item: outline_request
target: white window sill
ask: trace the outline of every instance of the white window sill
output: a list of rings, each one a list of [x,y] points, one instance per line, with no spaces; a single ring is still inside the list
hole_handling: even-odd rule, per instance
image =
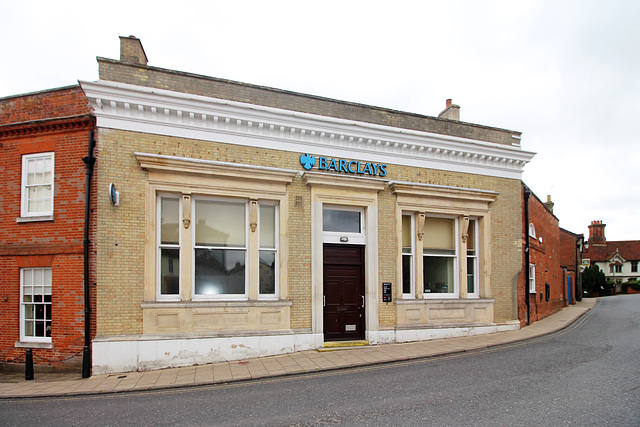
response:
[[[18,223],[39,222],[50,221],[54,221],[54,216],[53,214],[51,215],[36,216],[28,217],[20,217],[16,218],[16,222]]]
[[[218,307],[244,307],[267,306],[292,306],[292,300],[244,300],[240,301],[226,300],[205,300],[183,301],[163,301],[159,300],[155,302],[141,302],[141,308],[146,309],[158,309],[170,307],[175,308],[195,308]]]
[[[30,348],[49,349],[53,349],[53,344],[50,342],[35,342],[17,341],[19,342],[15,342],[14,347],[17,348]]]

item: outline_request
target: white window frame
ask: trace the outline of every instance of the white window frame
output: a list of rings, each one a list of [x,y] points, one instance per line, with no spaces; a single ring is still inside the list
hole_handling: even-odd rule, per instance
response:
[[[536,238],[536,232],[534,224],[532,222],[529,224],[528,235],[531,237]]]
[[[183,251],[182,244],[182,221],[180,220],[182,217],[182,195],[173,193],[158,193],[156,199],[157,203],[156,212],[156,244],[157,248],[156,265],[156,296],[157,300],[168,301],[178,301],[182,299],[182,276],[181,272]],[[162,244],[161,239],[161,199],[178,199],[179,238],[178,245],[168,244]],[[179,253],[179,261],[178,266],[179,270],[178,279],[178,294],[174,295],[170,294],[163,295],[161,291],[162,272],[161,271],[161,249],[178,249]]]
[[[323,231],[323,243],[355,244],[361,245],[366,244],[365,212],[363,208],[359,207],[328,204],[323,204],[322,209],[323,216],[322,219],[323,222],[321,227],[324,231],[324,210],[330,210],[345,211],[358,212],[360,216],[360,232],[357,233],[353,232],[345,232]]]
[[[258,299],[263,300],[278,300],[280,291],[279,286],[279,233],[279,203],[276,201],[258,201],[258,218],[256,231],[258,234],[258,246],[257,250],[258,254]],[[275,282],[274,287],[274,293],[272,294],[260,293],[260,253],[263,251],[274,252],[275,265],[274,278]],[[270,206],[274,206],[275,210],[274,239],[275,248],[263,248],[260,239],[260,229],[262,222],[261,223],[260,207],[265,205]]]
[[[427,213],[425,215],[425,229],[428,218],[440,218],[453,220],[454,224],[454,255],[424,255],[424,247],[421,248],[422,256],[420,259],[423,264],[423,268],[421,284],[423,289],[423,299],[435,299],[460,298],[460,288],[459,271],[460,259],[459,230],[459,221],[457,216],[441,215],[434,215]],[[438,293],[424,292],[424,257],[438,257],[453,258],[453,282],[454,290],[450,293]],[[423,244],[426,237],[426,229],[423,238]]]
[[[51,310],[52,306],[51,301],[45,303],[44,298],[45,295],[52,297],[52,269],[49,267],[38,267],[34,268],[20,268],[20,338],[21,342],[52,343],[52,336],[46,337],[46,322],[52,330],[52,317],[47,323],[46,318],[42,319],[45,323],[45,336],[26,336],[26,324],[27,320],[32,320],[26,318],[27,306],[39,304],[46,306],[45,310]],[[42,287],[44,291],[40,294],[43,298],[43,301],[39,302],[30,301],[25,301],[25,274],[31,274],[33,279],[37,270],[42,271],[43,283],[37,286],[32,280],[32,287]],[[49,293],[45,292],[47,287],[49,288]],[[49,282],[47,284],[47,276],[46,271],[48,275]],[[36,295],[33,291],[31,295]]]
[[[534,264],[529,264],[529,282],[528,286],[529,290],[529,293],[537,293],[536,290],[536,280],[535,275],[536,265]]]
[[[404,265],[405,256],[409,258],[410,272],[410,276],[409,280],[410,286],[410,293],[404,293],[404,277],[403,275],[401,284],[402,290],[402,299],[415,299],[416,295],[416,291],[415,258],[416,245],[415,240],[415,212],[403,212],[402,217],[406,216],[410,218],[411,236],[411,248],[410,253],[407,254],[403,252],[402,239],[402,235],[400,244],[402,265]],[[404,270],[402,266],[402,274],[404,274]],[[401,224],[402,227],[403,222]]]
[[[250,250],[249,239],[249,200],[209,196],[192,196],[191,217],[194,223],[191,227],[192,244],[190,249],[191,259],[191,274],[192,280],[191,287],[192,299],[194,300],[247,300],[249,296],[249,277],[250,273],[249,254]],[[244,284],[244,293],[240,294],[196,294],[195,284],[196,278],[195,268],[196,264],[196,257],[195,253],[196,249],[238,250],[243,250],[245,255],[244,259],[245,263]],[[220,246],[202,247],[196,246],[196,208],[197,202],[202,200],[226,203],[244,204],[244,210],[245,216],[244,220],[245,234],[245,240],[243,248],[235,247],[229,248]]]
[[[21,217],[27,218],[49,216],[53,215],[54,209],[54,198],[55,190],[54,186],[55,164],[55,156],[54,152],[46,152],[44,153],[40,153],[25,155],[22,156],[22,171],[21,194]],[[28,163],[32,161],[42,160],[50,159],[51,165],[51,179],[49,183],[29,185],[28,182]],[[29,212],[29,193],[28,188],[33,187],[42,187],[45,186],[51,186],[51,196],[50,209],[39,211]]]
[[[468,250],[465,256],[465,260],[466,262],[469,258],[473,258],[474,274],[473,276],[474,280],[473,286],[474,292],[467,292],[467,298],[479,298],[479,263],[480,255],[479,232],[479,222],[478,218],[469,218],[469,222],[474,224],[473,230],[474,230],[473,237],[475,245],[475,254],[469,257]],[[469,275],[467,270],[467,290],[468,288],[468,281]]]

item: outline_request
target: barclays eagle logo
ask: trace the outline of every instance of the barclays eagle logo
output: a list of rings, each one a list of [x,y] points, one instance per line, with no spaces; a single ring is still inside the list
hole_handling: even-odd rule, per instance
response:
[[[304,154],[300,156],[300,162],[303,167],[305,170],[309,170],[314,166],[316,162],[315,157],[308,154]]]

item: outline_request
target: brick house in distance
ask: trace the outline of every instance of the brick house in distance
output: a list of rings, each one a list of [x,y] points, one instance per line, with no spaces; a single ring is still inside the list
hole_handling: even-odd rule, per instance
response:
[[[87,173],[93,163],[89,148],[94,122],[87,100],[78,85],[0,98],[0,205],[0,319],[0,366],[9,369],[25,362],[26,349],[31,349],[36,370],[48,367],[68,370],[78,368],[88,353],[85,349],[85,273],[91,266],[85,262],[90,249],[84,245],[91,230],[85,228],[86,203]]]
[[[559,219],[553,214],[553,202],[548,198],[547,202],[542,202],[523,182],[523,241],[524,245],[523,256],[523,273],[519,279],[518,294],[518,309],[521,325],[530,324],[558,311],[567,305],[567,288],[564,283],[566,270],[561,267]],[[576,283],[574,278],[571,283]]]
[[[605,234],[605,230],[606,224],[601,221],[592,221],[589,227],[589,238],[587,243],[585,243],[582,255],[584,262],[591,265],[596,264],[605,275],[607,279],[613,281],[615,285],[616,292],[622,292],[624,282],[631,280],[640,280],[639,264],[640,262],[640,240],[618,241],[607,241]],[[633,288],[629,287],[627,292],[634,292]]]

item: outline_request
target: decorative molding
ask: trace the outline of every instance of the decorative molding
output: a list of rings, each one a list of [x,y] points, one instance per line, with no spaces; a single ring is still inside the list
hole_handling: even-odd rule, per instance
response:
[[[93,128],[93,120],[90,114],[83,114],[85,115],[38,120],[26,122],[8,124],[0,127],[0,138],[21,137],[45,133],[49,133],[87,129]]]
[[[93,108],[100,127],[258,147],[346,158],[356,158],[360,160],[485,175],[520,180],[524,166],[533,158],[534,153],[521,150],[519,146],[511,146],[438,134],[316,115],[164,90],[104,81],[80,83]]]

